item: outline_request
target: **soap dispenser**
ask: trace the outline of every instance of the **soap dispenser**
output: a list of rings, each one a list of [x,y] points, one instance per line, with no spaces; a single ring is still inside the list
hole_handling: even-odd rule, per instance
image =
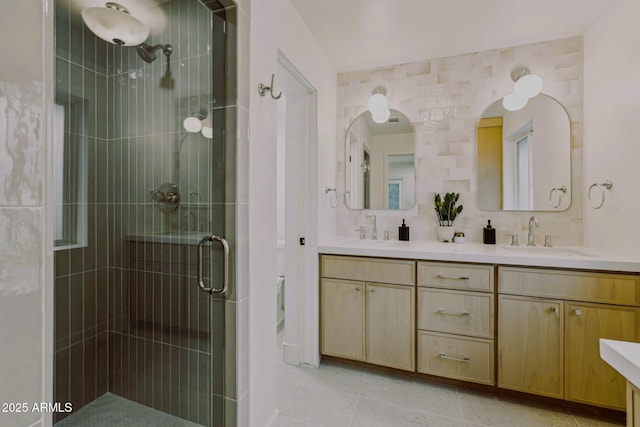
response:
[[[409,241],[409,227],[405,225],[405,221],[403,218],[402,223],[402,224],[399,228],[399,240],[402,241]]]
[[[486,244],[495,244],[496,242],[496,230],[491,225],[491,220],[488,220],[488,222],[487,226],[483,228],[483,243]]]

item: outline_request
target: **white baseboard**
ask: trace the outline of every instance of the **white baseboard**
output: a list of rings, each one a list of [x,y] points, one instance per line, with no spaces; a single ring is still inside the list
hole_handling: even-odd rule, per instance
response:
[[[285,363],[290,364],[296,365],[300,365],[301,361],[301,350],[300,345],[288,343],[285,340],[283,343],[283,359]]]

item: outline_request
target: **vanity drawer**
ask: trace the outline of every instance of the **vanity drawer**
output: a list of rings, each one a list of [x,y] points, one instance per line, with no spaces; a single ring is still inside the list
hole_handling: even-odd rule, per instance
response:
[[[415,286],[415,262],[407,260],[399,260],[380,258],[348,257],[344,256],[334,256],[324,255],[321,259],[321,273],[322,277],[343,279],[372,282]]]
[[[506,294],[556,298],[589,302],[597,302],[613,304],[634,305],[640,305],[640,299],[638,293],[639,279],[638,275],[554,270],[531,268],[499,267],[499,292]]]
[[[450,289],[463,289],[487,291],[493,291],[494,287],[494,267],[491,265],[481,265],[448,263],[418,262],[418,286],[439,287]]]
[[[467,337],[458,337],[437,333],[418,331],[418,372],[490,385],[494,385],[494,349],[493,340]]]
[[[494,294],[485,293],[441,290],[436,289],[418,288],[418,329],[489,338],[494,338]]]

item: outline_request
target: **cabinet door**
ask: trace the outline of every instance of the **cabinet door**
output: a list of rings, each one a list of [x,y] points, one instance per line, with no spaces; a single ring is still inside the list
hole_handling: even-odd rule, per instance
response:
[[[413,371],[415,366],[415,287],[409,286],[379,284],[367,283],[366,302],[366,360],[371,363],[391,367]]]
[[[358,360],[364,360],[364,300],[365,283],[359,282],[330,279],[322,279],[321,296],[321,350],[323,354]]]
[[[630,307],[611,306],[602,304],[592,304],[566,303],[565,321],[566,325],[566,349],[565,372],[566,391],[565,398],[569,400],[620,409],[625,409],[625,396],[626,380],[603,360],[599,356],[599,339],[603,338],[626,341],[636,341],[638,316],[638,309]]]
[[[563,330],[562,301],[546,300],[500,295],[498,311],[498,385],[503,388],[559,398],[563,398]]]

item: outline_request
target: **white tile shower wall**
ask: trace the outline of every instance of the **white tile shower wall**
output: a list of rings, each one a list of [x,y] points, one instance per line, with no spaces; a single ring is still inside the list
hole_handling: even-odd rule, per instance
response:
[[[366,109],[366,103],[373,89],[381,85],[386,87],[390,106],[402,112],[410,119],[416,133],[416,208],[405,212],[348,210],[343,203],[338,204],[337,220],[338,236],[357,238],[356,227],[370,224],[366,215],[376,214],[378,218],[378,236],[386,229],[397,239],[397,228],[403,218],[411,225],[411,239],[436,239],[436,218],[433,209],[433,197],[436,192],[460,192],[464,211],[456,222],[456,229],[465,232],[468,241],[482,242],[482,229],[489,218],[497,226],[498,243],[507,243],[510,234],[517,232],[523,240],[531,212],[489,212],[479,210],[476,205],[476,171],[475,158],[476,126],[478,118],[487,106],[511,92],[513,85],[509,75],[514,66],[524,65],[544,79],[544,93],[558,100],[567,111],[571,122],[572,206],[564,212],[534,212],[540,221],[540,227],[536,232],[539,239],[546,234],[551,234],[558,245],[581,245],[583,241],[582,211],[583,95],[583,43],[582,36],[545,42],[392,66],[338,74],[337,149],[337,183],[339,196],[344,194],[344,153],[346,132],[352,120]]]
[[[44,107],[47,96],[45,82],[45,47],[50,48],[43,33],[51,18],[46,11],[46,2],[30,1],[10,4],[0,17],[0,37],[8,42],[0,44],[0,55],[2,62],[0,69],[0,348],[0,402],[38,402],[51,400],[49,375],[44,372],[51,366],[49,360],[53,355],[45,345],[51,317],[44,314],[43,307],[51,307],[45,298],[52,287],[51,278],[44,272],[49,272],[52,264],[51,251],[45,252],[47,227],[45,201],[46,116]],[[52,417],[34,411],[0,411],[0,425],[24,426],[45,423]]]

